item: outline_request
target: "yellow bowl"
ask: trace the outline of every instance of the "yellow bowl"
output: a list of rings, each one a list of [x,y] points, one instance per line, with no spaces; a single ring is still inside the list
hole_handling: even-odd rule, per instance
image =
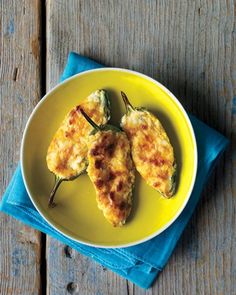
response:
[[[52,89],[37,105],[29,119],[24,132],[21,150],[21,161],[23,177],[27,191],[34,205],[45,220],[59,232],[76,241],[89,245],[101,247],[124,247],[134,245],[145,241],[159,234],[174,222],[184,208],[190,196],[195,181],[197,166],[197,150],[195,137],[191,123],[185,111],[175,96],[162,85],[154,80],[142,74],[124,69],[112,68],[104,68],[88,71],[74,76]],[[48,147],[53,135],[69,110],[96,89],[107,89],[111,100],[112,112],[111,123],[118,125],[125,110],[120,94],[121,90],[125,92],[134,106],[142,106],[156,114],[166,130],[174,149],[178,166],[177,175],[177,192],[173,198],[165,199],[156,191],[147,185],[137,172],[135,190],[133,197],[134,203],[131,215],[126,224],[121,228],[115,228],[106,221],[101,212],[97,207],[93,185],[87,175],[85,174],[73,181],[62,183],[56,195],[57,206],[51,210],[47,207],[48,197],[54,181],[54,177],[47,168],[46,161],[46,155]]]

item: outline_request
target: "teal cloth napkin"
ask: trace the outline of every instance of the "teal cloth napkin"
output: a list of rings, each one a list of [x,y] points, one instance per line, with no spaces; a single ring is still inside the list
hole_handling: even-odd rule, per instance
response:
[[[0,210],[33,227],[59,240],[83,254],[94,259],[101,264],[143,288],[149,288],[158,274],[164,267],[173,251],[194,210],[200,197],[200,195],[208,177],[228,143],[226,138],[194,117],[189,115],[195,132],[198,149],[198,168],[196,180],[189,202],[181,214],[173,224],[161,234],[150,240],[139,245],[126,248],[114,249],[106,249],[87,246],[73,241],[58,232],[49,225],[39,214],[31,202],[24,185],[21,172],[19,164],[12,179],[4,195],[0,206]],[[103,66],[87,58],[72,52],[68,56],[68,61],[60,81],[62,81],[71,76],[87,70],[101,67]]]

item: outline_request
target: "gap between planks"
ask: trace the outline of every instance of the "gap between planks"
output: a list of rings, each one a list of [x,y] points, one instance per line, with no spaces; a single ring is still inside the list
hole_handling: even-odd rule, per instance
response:
[[[46,0],[42,0],[40,3],[39,7],[40,13],[40,37],[39,41],[40,51],[40,83],[41,81],[40,89],[41,93],[40,94],[41,99],[46,93],[46,32]],[[41,247],[40,272],[41,290],[41,294],[46,294],[47,286],[47,271],[46,250],[46,242],[47,238],[46,234],[42,233],[41,234]]]

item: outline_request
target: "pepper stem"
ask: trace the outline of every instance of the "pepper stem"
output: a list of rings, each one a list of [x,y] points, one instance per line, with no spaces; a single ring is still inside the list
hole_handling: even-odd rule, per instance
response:
[[[80,111],[81,113],[89,123],[95,130],[99,131],[102,129],[90,118],[82,108],[80,108]]]
[[[131,104],[126,95],[123,91],[121,91],[121,95],[123,99],[126,109],[127,114],[128,113],[135,110],[133,106]]]
[[[49,197],[48,206],[48,207],[52,208],[55,207],[56,204],[54,202],[54,198],[57,190],[59,186],[63,180],[62,178],[56,177],[55,179],[55,183]]]

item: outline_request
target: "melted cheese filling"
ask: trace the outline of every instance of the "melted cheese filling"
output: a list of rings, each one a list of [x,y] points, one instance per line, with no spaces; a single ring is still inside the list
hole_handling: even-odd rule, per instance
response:
[[[115,226],[120,226],[124,224],[130,212],[132,203],[132,192],[135,176],[133,163],[130,154],[130,145],[127,137],[124,132],[104,131],[100,131],[89,137],[88,146],[89,149],[88,156],[89,165],[87,171],[90,178],[94,184],[97,195],[97,201],[99,209],[103,211],[105,218]]]
[[[158,119],[147,111],[136,110],[123,116],[121,122],[121,126],[126,133],[131,143],[132,156],[136,167],[138,171],[145,180],[150,185],[167,197],[172,195],[173,191],[173,176],[175,172],[175,164],[174,153],[168,137],[164,129]]]
[[[80,112],[80,107],[91,117],[93,121],[99,125],[103,125],[107,122],[106,109],[106,103],[103,90],[99,90],[93,93],[78,106],[73,108],[67,115],[59,128],[56,132],[49,146],[46,159],[49,170],[61,178],[70,179],[77,176],[85,170],[87,166],[87,138],[92,130],[93,129]]]

